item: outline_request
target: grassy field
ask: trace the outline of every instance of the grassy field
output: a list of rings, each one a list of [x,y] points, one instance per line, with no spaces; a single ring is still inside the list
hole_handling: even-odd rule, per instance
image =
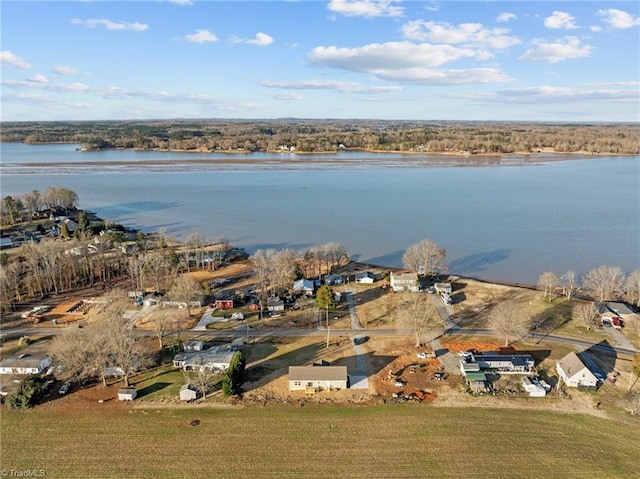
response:
[[[43,469],[47,478],[126,477],[223,477],[244,478],[331,477],[354,478],[465,477],[601,477],[640,477],[638,466],[639,428],[630,425],[581,415],[563,415],[546,412],[510,410],[432,408],[406,404],[394,406],[348,407],[306,406],[298,408],[279,406],[224,409],[202,408],[156,409],[150,406],[147,410],[120,407],[107,411],[58,412],[54,414],[43,408],[22,412],[2,410],[2,470]],[[195,427],[190,423],[196,419],[200,421]]]

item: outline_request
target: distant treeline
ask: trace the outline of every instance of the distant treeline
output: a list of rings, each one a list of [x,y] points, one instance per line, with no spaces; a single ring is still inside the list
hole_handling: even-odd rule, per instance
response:
[[[558,153],[587,152],[597,154],[640,154],[640,124],[560,124],[501,122],[465,122],[283,119],[279,120],[194,120],[51,122],[2,122],[2,142],[47,143],[78,143],[89,149],[134,149],[204,151],[268,151],[331,152],[347,149],[359,149],[398,152],[446,153],[451,152],[474,154],[552,151]]]

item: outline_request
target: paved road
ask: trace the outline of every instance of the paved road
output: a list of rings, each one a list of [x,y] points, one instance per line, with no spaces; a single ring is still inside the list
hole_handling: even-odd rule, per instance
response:
[[[260,328],[250,329],[247,335],[246,326],[240,329],[232,330],[183,331],[182,336],[190,337],[234,339],[241,337],[288,337],[327,336],[326,330],[312,329],[264,329]],[[530,341],[545,342],[555,342],[570,345],[582,350],[589,348],[594,351],[609,353],[615,352],[619,355],[632,356],[639,351],[635,348],[626,348],[615,345],[602,344],[574,338],[534,332],[527,335],[526,339]],[[66,325],[54,328],[11,328],[0,331],[6,337],[16,337],[35,334],[50,335],[58,334],[65,330]],[[447,334],[453,335],[460,334],[492,337],[496,335],[492,330],[475,328],[461,328],[457,327],[447,330]],[[366,336],[411,336],[415,333],[410,330],[382,329],[367,329]],[[329,332],[331,337],[352,337],[363,334],[363,332],[346,329],[333,329]],[[135,330],[137,334],[141,336],[154,335],[153,331],[143,330]]]

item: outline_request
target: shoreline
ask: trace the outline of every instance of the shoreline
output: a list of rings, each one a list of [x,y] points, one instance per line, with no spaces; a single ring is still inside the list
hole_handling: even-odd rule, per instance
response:
[[[377,168],[387,169],[398,168],[465,167],[529,166],[568,161],[602,159],[614,157],[635,157],[639,155],[611,155],[578,153],[568,154],[547,153],[525,154],[489,154],[463,155],[455,153],[385,152],[358,150],[375,156],[350,158],[324,153],[293,154],[283,153],[268,153],[273,158],[252,158],[252,153],[233,152],[224,158],[178,158],[182,154],[195,152],[160,150],[114,150],[118,151],[147,151],[164,155],[174,153],[177,157],[170,156],[166,159],[118,160],[94,161],[90,159],[79,161],[41,161],[22,163],[12,163],[8,168],[6,163],[0,167],[6,173],[15,168],[61,168],[78,169],[90,167],[131,168],[139,168],[144,171],[149,167],[153,171],[162,171],[163,166],[168,173],[179,167],[196,167],[235,170],[249,170],[342,169]],[[198,152],[203,156],[209,154],[226,154],[221,152]],[[399,158],[390,158],[391,155],[402,156]]]

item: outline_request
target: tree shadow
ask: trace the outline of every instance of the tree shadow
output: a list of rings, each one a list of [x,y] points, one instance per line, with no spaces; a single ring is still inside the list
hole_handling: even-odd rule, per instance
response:
[[[137,389],[137,397],[139,398],[157,392],[166,388],[167,387],[171,386],[172,383],[166,382],[155,382],[141,389]]]
[[[108,205],[96,208],[101,212],[102,217],[123,217],[132,214],[138,214],[142,212],[152,212],[179,207],[183,205],[178,202],[146,201],[138,201],[136,202],[122,203],[114,205]]]
[[[503,261],[509,257],[512,252],[512,249],[500,249],[488,252],[472,254],[455,260],[449,263],[449,270],[456,273],[454,274],[470,275],[479,273],[484,271],[490,266]]]

